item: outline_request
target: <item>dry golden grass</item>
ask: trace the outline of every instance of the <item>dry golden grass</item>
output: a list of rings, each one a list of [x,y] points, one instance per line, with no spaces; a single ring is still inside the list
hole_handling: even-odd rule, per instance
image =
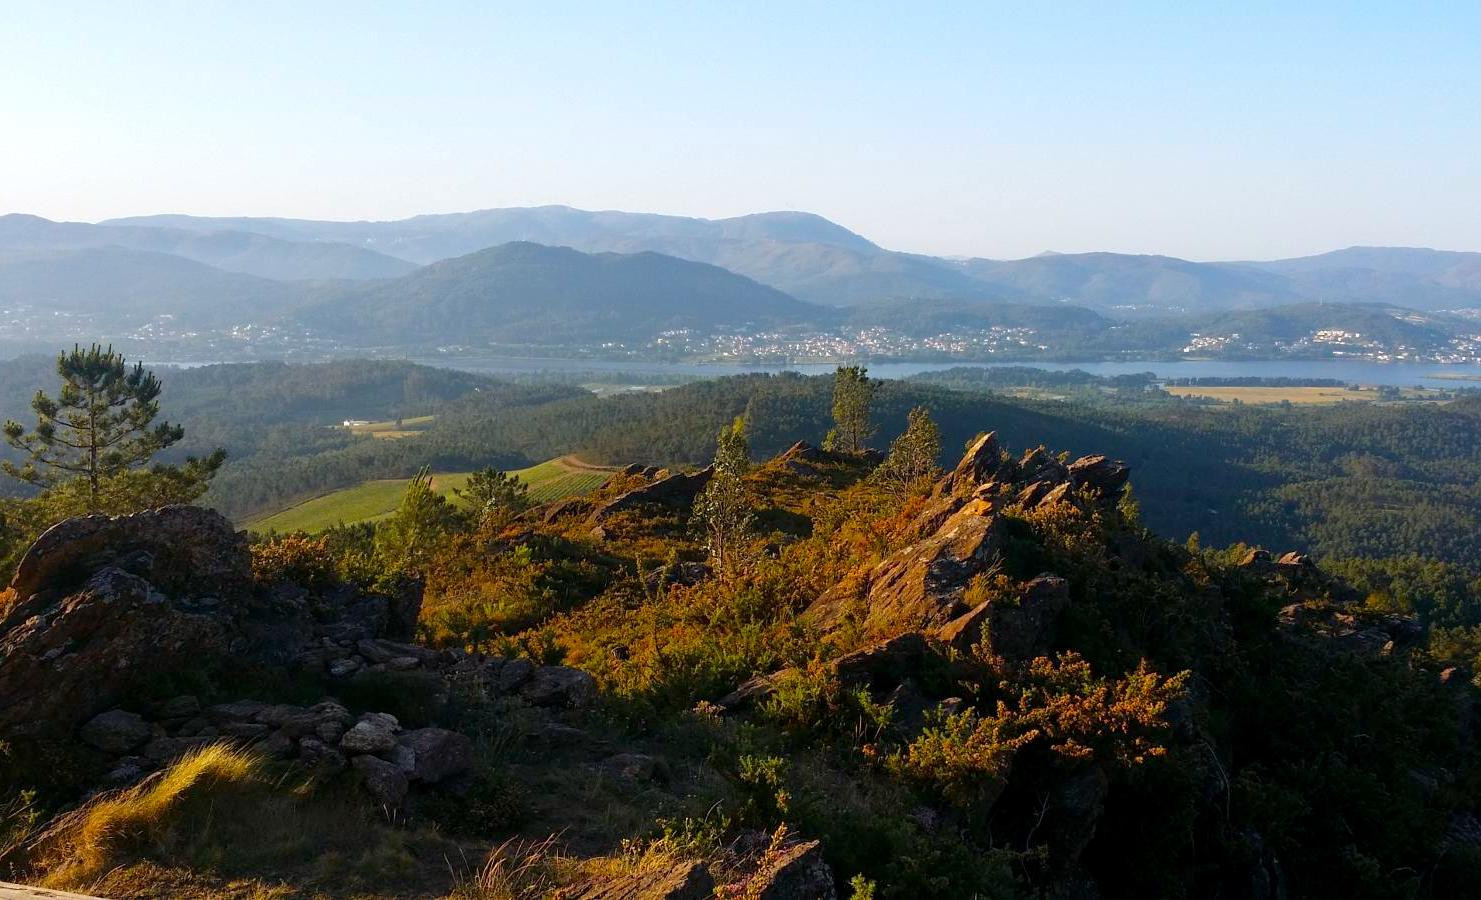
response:
[[[258,756],[220,744],[212,744],[188,754],[157,775],[131,788],[100,796],[53,822],[36,841],[39,865],[47,874],[41,883],[51,887],[76,889],[88,885],[119,861],[126,852],[146,842],[158,841],[174,822],[176,812],[191,796],[227,785],[243,785],[261,777],[263,763]]]
[[[1165,389],[1174,396],[1205,397],[1224,402],[1232,402],[1236,399],[1243,403],[1253,405],[1276,404],[1286,401],[1299,405],[1323,405],[1349,401],[1373,401],[1379,398],[1377,392],[1370,388],[1351,390],[1339,387],[1271,387],[1237,386],[1215,387],[1189,386],[1169,386]]]

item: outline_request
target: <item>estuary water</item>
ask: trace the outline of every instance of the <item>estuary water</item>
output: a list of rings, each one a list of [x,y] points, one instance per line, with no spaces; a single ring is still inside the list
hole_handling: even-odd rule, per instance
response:
[[[937,362],[882,362],[867,365],[873,377],[899,378],[924,372],[963,367],[982,368],[1021,366],[1063,371],[1077,369],[1101,376],[1151,372],[1161,378],[1232,377],[1283,377],[1307,379],[1321,378],[1359,384],[1456,389],[1471,387],[1481,389],[1481,364],[1387,363],[1356,360],[1295,360],[1251,361],[1178,360],[1174,361],[1092,362],[1065,363],[1027,362],[997,364]],[[433,366],[487,374],[530,374],[542,372],[580,373],[595,372],[700,377],[791,371],[806,374],[829,374],[836,368],[834,363],[765,364],[683,363],[459,356],[415,358],[411,361]]]

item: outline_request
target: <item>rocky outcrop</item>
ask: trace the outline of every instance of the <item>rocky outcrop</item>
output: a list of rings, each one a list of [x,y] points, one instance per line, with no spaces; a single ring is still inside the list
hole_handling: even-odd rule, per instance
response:
[[[754,897],[758,900],[833,900],[837,895],[832,873],[822,856],[820,842],[814,840],[795,843],[769,850],[755,873],[745,885],[743,896]]]
[[[966,610],[963,597],[973,577],[992,568],[999,561],[1003,538],[1002,521],[986,510],[968,504],[951,516],[936,533],[887,557],[855,584],[845,584],[823,595],[808,612],[814,622],[825,629],[837,626],[852,614],[861,617],[866,634],[896,634],[909,630],[926,630],[942,626]]]
[[[681,510],[687,510],[712,477],[714,468],[709,467],[690,474],[678,473],[656,478],[649,483],[629,490],[599,507],[593,515],[593,520],[599,522],[612,514],[620,511],[655,506]]]
[[[1293,640],[1316,639],[1324,646],[1337,648],[1355,655],[1373,658],[1411,649],[1423,642],[1424,628],[1415,617],[1354,611],[1332,603],[1298,604],[1289,605],[1281,609],[1278,619],[1284,633]]]
[[[992,654],[1010,661],[1023,662],[1046,653],[1052,641],[1055,623],[1070,603],[1069,585],[1065,579],[1050,575],[1041,575],[1022,586],[1017,596],[1001,599],[990,599],[942,627],[935,634],[939,640],[964,654],[981,641]]]
[[[1102,455],[1081,457],[1068,465],[1068,475],[1070,483],[1077,489],[1107,499],[1116,499],[1129,481],[1130,471],[1125,464]]]

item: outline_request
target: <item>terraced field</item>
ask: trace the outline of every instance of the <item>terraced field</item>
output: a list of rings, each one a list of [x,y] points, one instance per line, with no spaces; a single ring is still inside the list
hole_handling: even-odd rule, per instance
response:
[[[243,526],[257,532],[319,531],[334,525],[377,520],[390,515],[401,500],[409,479],[387,479],[366,482],[360,485],[316,497],[274,513],[248,520]],[[610,468],[590,466],[570,457],[562,457],[509,473],[528,483],[531,498],[538,503],[591,492],[606,482],[613,472]],[[433,474],[433,487],[450,498],[453,490],[464,488],[470,472]]]

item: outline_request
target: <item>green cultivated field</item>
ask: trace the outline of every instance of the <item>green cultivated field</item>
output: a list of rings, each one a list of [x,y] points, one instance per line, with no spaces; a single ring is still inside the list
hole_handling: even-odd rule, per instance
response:
[[[319,531],[334,525],[376,520],[389,516],[400,502],[409,479],[389,479],[373,481],[313,498],[283,510],[247,521],[245,527],[258,532]],[[611,475],[611,469],[591,467],[563,457],[511,472],[529,485],[530,497],[536,502],[545,502],[590,492],[605,483]],[[446,496],[466,485],[469,472],[433,474],[433,487]]]

